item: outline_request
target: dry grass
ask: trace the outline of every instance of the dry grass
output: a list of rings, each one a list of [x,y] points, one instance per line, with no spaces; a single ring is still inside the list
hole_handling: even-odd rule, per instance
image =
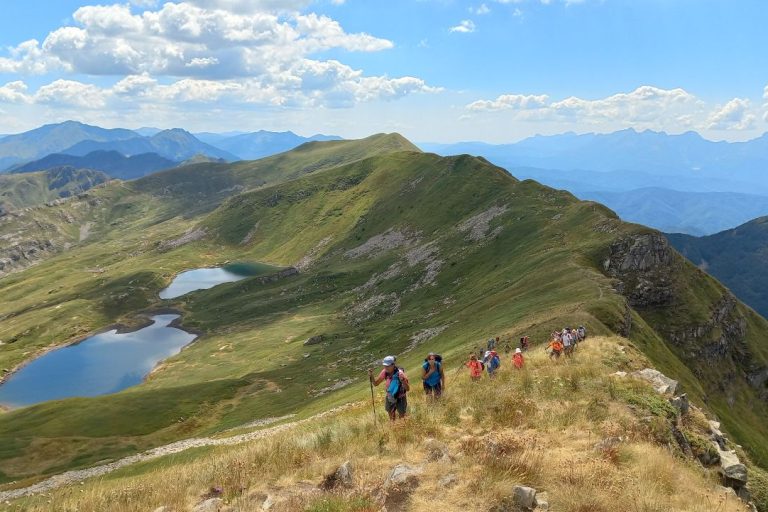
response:
[[[401,462],[420,468],[419,486],[412,496],[408,510],[485,511],[511,493],[513,485],[526,484],[548,493],[551,509],[564,512],[745,511],[743,503],[725,496],[705,470],[683,457],[673,445],[659,444],[660,437],[648,415],[662,423],[664,410],[648,386],[611,377],[614,352],[618,352],[617,339],[593,338],[581,346],[573,359],[550,362],[540,350],[528,354],[525,371],[514,371],[507,359],[497,379],[471,383],[466,374],[448,375],[449,391],[439,404],[429,404],[416,392],[411,393],[411,417],[389,426],[380,410],[378,427],[372,423],[370,404],[272,437],[236,447],[221,448],[192,457],[180,455],[134,469],[134,477],[125,472],[12,504],[8,510],[102,512],[152,511],[164,505],[169,512],[187,510],[218,489],[229,511],[258,511],[268,496],[276,502],[272,510],[325,512],[378,511],[382,485],[392,467]],[[319,482],[347,459],[354,465],[354,489],[334,492],[319,491]],[[424,442],[429,437],[445,445],[451,458],[434,460]],[[704,428],[706,419],[697,412],[686,421],[686,429]],[[623,441],[594,447],[601,441],[620,437]],[[453,475],[453,484],[440,483],[447,475]]]

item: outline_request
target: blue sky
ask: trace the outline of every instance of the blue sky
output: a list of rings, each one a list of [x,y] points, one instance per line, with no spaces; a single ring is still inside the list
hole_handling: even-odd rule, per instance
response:
[[[610,131],[629,127],[680,132],[695,130],[712,139],[745,140],[762,134],[768,125],[768,42],[764,26],[768,13],[768,2],[755,0],[488,0],[479,3],[448,0],[192,0],[163,3],[146,0],[112,4],[69,0],[0,0],[0,133],[11,133],[70,118],[105,126],[179,126],[194,130],[292,130],[304,134],[322,132],[354,137],[382,131],[398,131],[416,141],[482,140],[505,143],[538,133]]]

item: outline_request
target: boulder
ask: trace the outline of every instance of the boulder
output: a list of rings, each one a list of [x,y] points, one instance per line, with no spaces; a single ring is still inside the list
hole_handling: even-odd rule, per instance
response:
[[[711,438],[718,446],[718,450],[726,450],[726,443],[727,441],[725,436],[720,430],[720,423],[716,421],[709,420]]]
[[[393,469],[384,483],[381,496],[383,503],[384,509],[389,512],[407,510],[412,494],[419,485],[419,476],[422,468],[412,467],[406,464],[397,464]]]
[[[674,395],[677,390],[678,382],[665,376],[660,372],[654,369],[648,368],[633,373],[633,375],[649,382],[659,394],[665,394],[669,393]]]
[[[350,488],[354,486],[352,465],[350,461],[346,461],[331,473],[325,477],[324,481],[319,485],[322,489],[327,491],[339,488]]]
[[[218,512],[222,507],[224,503],[221,498],[210,498],[201,502],[195,506],[192,510],[192,512]]]
[[[536,490],[532,488],[524,486],[515,486],[513,489],[513,503],[524,510],[533,510],[536,505]]]
[[[323,342],[324,340],[324,335],[316,335],[307,339],[303,344],[305,346],[309,346],[319,344]]]
[[[418,467],[413,467],[406,464],[398,464],[393,468],[385,482],[383,487],[388,488],[394,486],[406,484],[418,484],[418,476],[422,471],[422,469]]]
[[[536,506],[535,510],[544,512],[549,510],[549,501],[548,496],[546,492],[537,492],[535,498]]]
[[[744,464],[742,464],[734,450],[722,450],[717,443],[714,443],[720,457],[720,472],[724,478],[726,484],[730,487],[743,487],[747,482],[747,470]]]

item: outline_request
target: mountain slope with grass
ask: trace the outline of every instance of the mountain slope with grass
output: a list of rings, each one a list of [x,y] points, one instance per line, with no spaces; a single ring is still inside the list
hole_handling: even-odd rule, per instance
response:
[[[763,316],[768,318],[768,217],[761,217],[729,230],[703,237],[697,237],[680,234],[668,234],[667,237],[672,245],[698,267],[712,275],[730,288],[737,297],[752,307]]]
[[[768,376],[768,348],[762,335],[768,324],[671,249],[659,232],[621,222],[611,210],[528,180],[520,181],[480,157],[425,155],[395,133],[355,141],[312,142],[286,153],[255,162],[193,165],[95,191],[94,238],[2,280],[0,340],[14,339],[0,351],[0,364],[12,368],[53,344],[75,339],[113,323],[140,324],[142,313],[170,307],[182,313],[182,326],[201,333],[199,340],[162,364],[143,384],[113,395],[49,402],[0,415],[0,479],[24,483],[71,468],[83,467],[187,437],[213,435],[260,419],[296,414],[299,420],[367,394],[367,368],[388,353],[398,354],[400,363],[414,372],[427,350],[440,351],[453,368],[492,333],[514,340],[525,334],[540,344],[554,328],[584,323],[593,335],[625,335],[661,370],[682,382],[692,401],[714,413],[755,462],[765,463],[768,434],[764,378]],[[163,302],[156,296],[174,274],[186,269],[221,264],[231,261],[261,262],[276,269],[294,267],[300,272],[258,276]]]
[[[0,210],[7,212],[41,204],[58,199],[67,198],[84,192],[93,187],[109,180],[109,176],[101,172],[87,169],[76,169],[71,167],[63,166],[44,171],[19,175],[8,174],[0,175]]]

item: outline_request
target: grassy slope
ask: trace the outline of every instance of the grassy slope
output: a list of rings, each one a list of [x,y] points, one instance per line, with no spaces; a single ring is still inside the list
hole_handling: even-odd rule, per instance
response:
[[[205,336],[171,360],[145,384],[113,396],[41,404],[0,416],[1,470],[8,480],[82,465],[185,436],[216,431],[259,418],[299,411],[303,416],[357,396],[364,390],[364,370],[373,360],[394,351],[405,365],[414,366],[426,351],[436,348],[454,361],[490,334],[502,333],[513,339],[527,332],[540,342],[552,328],[585,322],[594,334],[615,331],[624,313],[624,299],[613,292],[611,281],[597,270],[596,256],[616,238],[641,229],[621,224],[609,210],[528,181],[520,182],[481,159],[466,157],[443,158],[409,151],[359,160],[360,153],[352,150],[340,159],[351,163],[335,168],[343,142],[305,146],[291,153],[243,166],[191,168],[186,183],[168,190],[178,178],[165,173],[112,192],[111,207],[102,241],[86,245],[2,282],[12,293],[1,308],[14,314],[4,327],[7,333],[41,326],[19,339],[20,346],[0,352],[5,364],[20,360],[34,350],[64,338],[77,325],[83,333],[119,319],[135,320],[134,311],[161,303],[152,297],[177,270],[232,260],[260,261],[282,266],[294,264],[309,254],[317,261],[308,271],[282,281],[262,284],[250,278],[164,303],[185,311],[184,325],[204,331]],[[690,375],[648,327],[632,331],[680,379]],[[402,233],[407,244],[351,258],[347,252],[390,230]],[[281,169],[294,180],[237,195],[221,204],[221,186],[278,178]],[[168,252],[157,251],[157,243],[197,226],[207,229],[210,237]],[[478,227],[475,241],[459,227],[493,211],[494,206],[504,212]],[[180,218],[176,213],[196,195],[204,217]],[[375,153],[401,147],[403,142],[391,136],[373,139]],[[358,382],[334,394],[320,394],[323,388],[350,377]],[[100,265],[106,272],[91,277],[73,276],[71,269]],[[409,352],[415,336],[429,328],[444,329]],[[307,348],[301,342],[314,334],[326,334],[325,343]],[[692,374],[686,382],[695,398],[702,392]],[[210,186],[203,181],[213,175],[227,178]],[[135,416],[140,403],[152,420]],[[40,320],[61,311],[54,325]],[[129,291],[132,302],[114,299]],[[52,276],[63,288],[50,290]],[[308,169],[326,169],[302,177]],[[379,281],[363,287],[376,274]]]
[[[573,360],[551,363],[540,350],[528,352],[524,371],[512,370],[507,357],[497,379],[470,383],[466,372],[448,374],[449,391],[438,406],[426,404],[418,390],[409,397],[411,417],[393,428],[386,424],[379,405],[377,426],[372,422],[369,402],[249,444],[192,451],[126,468],[104,478],[89,480],[74,493],[66,489],[12,503],[9,510],[44,511],[53,506],[63,510],[128,512],[168,507],[174,510],[190,510],[209,488],[219,487],[232,510],[259,510],[267,495],[272,496],[274,511],[366,512],[379,509],[378,492],[392,466],[403,463],[422,468],[417,489],[410,503],[396,510],[486,511],[509,495],[513,485],[528,485],[548,494],[551,509],[564,512],[629,510],[706,512],[736,512],[744,509],[741,503],[718,488],[716,475],[685,457],[670,436],[667,423],[672,411],[668,403],[646,384],[608,375],[618,369],[629,371],[646,366],[645,358],[625,339],[592,337],[580,347]],[[325,493],[315,487],[343,461],[352,461],[354,487]],[[702,413],[695,409],[679,424],[698,452],[708,427]],[[624,441],[613,447],[594,448],[601,440],[621,435]],[[433,445],[443,446],[450,458],[437,460],[429,455]],[[440,479],[453,474],[454,485],[439,485]],[[765,489],[755,488],[757,499],[764,499]]]
[[[28,173],[23,175],[11,174],[0,174],[0,208],[7,210],[12,210],[39,205],[53,200],[78,194],[108,180],[108,176],[98,171],[83,169],[60,168],[41,172]]]

